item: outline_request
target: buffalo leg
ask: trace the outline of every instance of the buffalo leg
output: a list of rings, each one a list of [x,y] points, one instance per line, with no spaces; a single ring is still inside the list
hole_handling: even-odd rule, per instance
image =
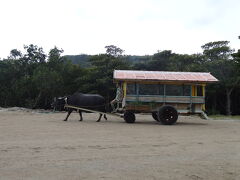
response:
[[[65,119],[63,120],[66,121],[67,121],[68,117],[69,117],[73,110],[71,108],[70,110],[69,108],[68,113]]]
[[[82,113],[79,109],[80,120],[78,121],[82,121],[83,120],[82,115]]]
[[[107,120],[106,114],[104,114],[104,119]]]
[[[100,122],[101,120],[102,115],[101,112],[99,118],[96,122]]]

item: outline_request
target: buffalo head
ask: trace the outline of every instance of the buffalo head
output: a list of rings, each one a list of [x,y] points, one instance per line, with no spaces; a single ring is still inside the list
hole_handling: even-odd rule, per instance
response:
[[[64,109],[65,103],[66,105],[66,99],[65,101],[66,97],[59,97],[57,98],[55,97],[52,104],[51,103],[51,107],[55,110],[59,111],[63,111]]]

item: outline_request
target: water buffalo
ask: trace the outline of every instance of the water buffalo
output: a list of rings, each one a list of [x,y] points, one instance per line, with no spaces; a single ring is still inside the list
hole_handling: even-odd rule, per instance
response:
[[[72,106],[76,106],[81,108],[95,110],[95,111],[106,112],[105,103],[105,99],[101,95],[95,94],[85,94],[77,92],[72,95],[64,97],[56,98],[54,98],[54,102],[52,104],[53,108],[59,110],[63,110],[65,105],[67,104]],[[64,121],[67,121],[68,117],[69,117],[73,110],[75,110],[77,109],[69,108],[67,109],[68,113]],[[82,112],[83,111],[79,110],[80,120],[81,121],[83,120],[82,116]],[[103,114],[101,112],[100,115],[97,121],[99,123]],[[105,120],[107,120],[106,115],[105,113],[104,116]]]

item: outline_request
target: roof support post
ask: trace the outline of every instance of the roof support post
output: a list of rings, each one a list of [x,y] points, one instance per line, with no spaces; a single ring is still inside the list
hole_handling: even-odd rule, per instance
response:
[[[204,83],[202,86],[202,93],[204,100],[204,104],[202,104],[202,110],[205,111],[206,110],[205,101],[205,89],[206,85]]]
[[[192,85],[190,89],[191,89],[190,96],[190,107],[189,108],[191,114],[192,111],[192,98],[194,90],[194,86]]]
[[[166,84],[163,85],[164,90],[163,95],[164,93],[163,99],[163,103],[165,106],[166,100]]]
[[[139,101],[139,84],[135,83],[136,89],[137,93],[136,91],[137,97],[137,101]]]

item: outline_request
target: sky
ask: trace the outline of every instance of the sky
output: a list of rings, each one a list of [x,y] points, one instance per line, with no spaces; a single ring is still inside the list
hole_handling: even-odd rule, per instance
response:
[[[240,13],[240,0],[0,0],[0,58],[6,58],[12,49],[17,49],[24,52],[23,46],[33,44],[43,48],[44,52],[48,53],[51,48],[57,47],[64,50],[64,55],[93,54],[105,53],[105,46],[110,45],[115,45],[126,51],[123,54],[130,55],[151,55],[163,50],[171,50],[176,53],[183,54],[193,54],[202,52],[201,46],[208,42],[225,40],[230,41],[230,46],[237,50],[240,46],[240,25],[239,21]]]

